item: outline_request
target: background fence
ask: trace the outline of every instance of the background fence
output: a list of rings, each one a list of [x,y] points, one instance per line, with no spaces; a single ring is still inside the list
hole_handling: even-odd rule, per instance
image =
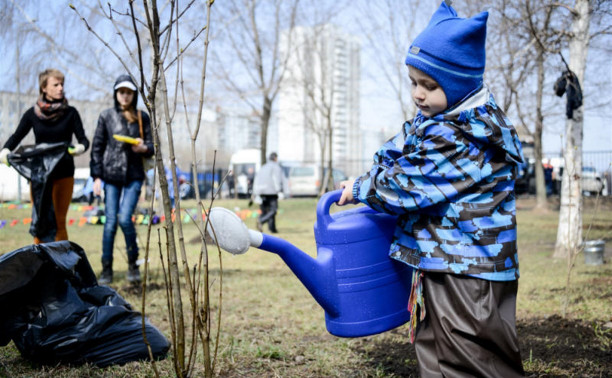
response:
[[[604,189],[601,194],[608,196],[612,196],[612,150],[605,151],[583,151],[582,160],[583,172],[589,171],[590,176],[594,174],[595,178],[604,182]],[[564,163],[564,159],[562,153],[559,152],[555,153],[544,153],[544,159],[549,159],[552,163],[556,162],[562,166]]]

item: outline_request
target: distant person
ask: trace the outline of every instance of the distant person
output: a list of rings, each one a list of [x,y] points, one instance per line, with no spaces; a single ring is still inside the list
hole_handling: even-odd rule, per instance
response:
[[[543,164],[543,170],[545,182],[546,195],[549,196],[553,194],[553,171],[554,167],[550,164],[550,159],[546,159],[544,163]]]
[[[229,198],[235,198],[235,177],[233,172],[231,171],[227,174],[226,181],[228,185],[228,194]]]
[[[254,167],[250,166],[247,169],[246,178],[247,176],[247,197],[252,197],[253,193],[253,187],[254,183],[255,175]]]
[[[146,177],[145,182],[145,200],[150,200],[152,195],[155,188],[155,171],[154,169],[150,169],[145,172]],[[156,198],[158,198],[159,191],[156,191]]]
[[[39,96],[35,105],[26,111],[22,117],[16,130],[9,138],[0,152],[0,162],[8,165],[8,154],[16,148],[29,131],[33,130],[36,144],[47,143],[58,143],[63,142],[70,146],[74,135],[79,143],[68,148],[68,153],[63,156],[49,176],[46,186],[51,192],[50,194],[56,227],[55,235],[40,235],[33,233],[35,244],[52,241],[68,240],[68,235],[66,227],[66,218],[73,192],[75,167],[73,157],[84,153],[89,146],[89,141],[85,135],[81,119],[77,110],[68,104],[64,90],[64,74],[56,69],[47,69],[39,74]],[[33,202],[38,202],[42,198],[33,199],[35,195],[47,197],[45,193],[35,193],[31,193]],[[38,219],[46,219],[46,214],[37,214]]]
[[[257,227],[259,231],[263,231],[263,225],[267,223],[269,231],[274,234],[278,232],[275,219],[278,208],[278,202],[279,194],[288,194],[288,188],[287,180],[280,165],[277,162],[278,155],[274,152],[269,155],[269,161],[262,166],[255,176],[253,187],[253,197],[261,197],[261,202],[260,206],[261,212],[257,222]]]
[[[344,189],[338,204],[363,203],[376,211],[398,216],[389,251],[390,257],[413,268],[412,289],[408,306],[412,317],[408,331],[410,342],[414,342],[420,377],[524,377],[516,326],[516,303],[519,273],[514,183],[523,158],[521,144],[515,129],[484,84],[486,25],[488,13],[483,12],[471,18],[461,18],[444,0],[432,17],[428,25],[413,41],[405,60],[411,84],[411,96],[418,110],[414,118],[404,124],[397,134],[376,151],[371,169],[355,180],[342,182]]]
[[[187,180],[187,176],[183,175],[178,176],[179,188],[179,195],[181,199],[187,199],[192,197],[192,187],[191,183]]]
[[[170,200],[171,204],[171,206],[174,210],[175,205],[174,184],[171,170],[167,167],[165,171],[166,175],[167,187]]]
[[[94,183],[94,179],[90,176],[87,181],[83,190],[83,193],[85,196],[89,205],[91,206],[94,202],[94,199],[96,202],[96,206],[100,206],[101,199],[101,195],[94,195],[93,191]],[[102,189],[104,184],[102,181]]]
[[[137,87],[129,75],[121,75],[116,80],[113,89],[114,107],[105,110],[100,114],[92,145],[90,168],[94,183],[94,195],[100,195],[102,190],[102,181],[104,181],[104,197],[106,221],[104,225],[102,248],[102,272],[98,280],[99,284],[110,284],[113,278],[113,254],[115,237],[118,225],[122,229],[127,250],[128,266],[127,281],[132,282],[140,282],[140,273],[137,263],[139,251],[135,226],[132,219],[146,176],[144,171],[143,158],[152,156],[154,152],[149,115],[137,109],[138,96]],[[134,138],[133,144],[115,139],[114,134]]]
[[[240,199],[241,195],[247,198],[252,198],[252,186],[254,177],[253,168],[249,167],[248,170],[244,165],[240,166],[240,171],[236,177],[236,197]]]

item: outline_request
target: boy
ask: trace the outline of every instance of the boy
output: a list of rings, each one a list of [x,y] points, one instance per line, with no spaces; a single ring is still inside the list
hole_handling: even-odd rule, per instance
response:
[[[519,140],[514,128],[483,85],[487,12],[468,19],[458,18],[455,10],[443,2],[426,28],[411,44],[406,61],[412,86],[412,97],[419,111],[413,120],[404,124],[402,132],[383,145],[375,155],[372,169],[354,181],[346,181],[339,204],[362,202],[375,210],[399,216],[389,256],[415,268],[411,297],[408,307],[412,315],[410,337],[413,342],[416,327],[415,347],[421,376],[466,376],[511,377],[524,375],[516,331],[515,312],[519,273],[517,257],[514,182],[518,165],[523,159]],[[420,305],[420,322],[417,327],[417,304]]]

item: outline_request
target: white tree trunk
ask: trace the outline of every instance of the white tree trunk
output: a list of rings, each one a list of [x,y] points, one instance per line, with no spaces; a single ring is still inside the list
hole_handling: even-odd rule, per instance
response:
[[[583,116],[583,106],[574,111],[573,119],[566,120],[566,143],[564,153],[565,166],[562,180],[560,213],[556,245],[553,257],[558,258],[567,257],[569,253],[577,251],[582,241],[582,204],[581,186],[582,164]],[[570,40],[569,47],[570,60],[569,65],[581,84],[583,86],[589,42],[589,25],[590,21],[589,8],[589,0],[576,0],[572,25],[573,38]]]
[[[582,241],[582,207],[581,182],[580,178],[582,166],[582,162],[583,112],[582,107],[574,111],[574,119],[568,119],[566,123],[566,142],[564,154],[565,166],[563,173],[561,192],[561,204],[560,208],[558,230],[555,251],[553,257],[559,258],[563,258],[567,257],[569,253],[577,250]]]

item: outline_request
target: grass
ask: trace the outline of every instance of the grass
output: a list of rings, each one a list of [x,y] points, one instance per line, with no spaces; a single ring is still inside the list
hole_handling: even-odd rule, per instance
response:
[[[222,252],[223,273],[222,330],[216,374],[226,377],[284,376],[333,377],[389,377],[416,376],[416,357],[407,337],[406,326],[379,335],[352,339],[337,338],[326,332],[323,311],[279,257],[268,252],[252,249],[245,254],[236,256]],[[569,375],[595,376],[612,368],[609,356],[612,332],[603,325],[612,320],[612,263],[588,267],[579,256],[572,275],[571,305],[566,319],[559,317],[565,285],[566,262],[552,258],[557,229],[557,211],[533,211],[531,201],[519,201],[518,221],[520,268],[521,272],[517,310],[522,353],[525,367],[530,376]],[[23,359],[11,342],[0,350],[0,376],[73,377],[89,376],[128,377],[154,375],[149,363],[138,362],[101,369],[91,366],[40,366]],[[316,252],[313,231],[316,199],[292,199],[280,202],[281,212],[277,219],[280,235],[313,256]],[[73,205],[68,216],[77,220],[69,229],[70,239],[84,248],[94,271],[100,272],[102,225],[76,225],[84,209]],[[21,223],[11,227],[10,220],[28,218],[31,210],[0,207],[0,219],[9,221],[0,231],[1,252],[8,252],[32,243],[27,226]],[[125,279],[127,265],[121,231],[117,235],[115,258],[115,281],[111,285],[135,307],[140,308],[140,295],[131,290]],[[167,310],[162,290],[157,289],[147,292],[147,315],[152,323],[169,337]],[[598,209],[589,239],[607,238],[609,251],[612,237],[612,211],[610,206]],[[190,224],[184,226],[189,258],[195,260],[199,249],[197,229]],[[154,248],[150,260],[153,283],[162,284],[161,270],[157,248],[156,225],[152,234]],[[209,247],[211,276],[215,294],[220,283],[218,252]],[[237,210],[250,210],[245,200],[218,200],[215,205]],[[157,364],[163,376],[173,376],[171,356]],[[139,238],[142,245],[147,227],[138,225]],[[592,208],[587,206],[584,216],[585,225],[591,220]],[[597,355],[599,349],[602,359],[584,357],[584,351]],[[245,219],[247,226],[255,229],[255,217]],[[183,208],[194,207],[194,202],[183,202]],[[203,375],[202,365],[198,364],[197,376]],[[212,309],[219,309],[216,300]]]

